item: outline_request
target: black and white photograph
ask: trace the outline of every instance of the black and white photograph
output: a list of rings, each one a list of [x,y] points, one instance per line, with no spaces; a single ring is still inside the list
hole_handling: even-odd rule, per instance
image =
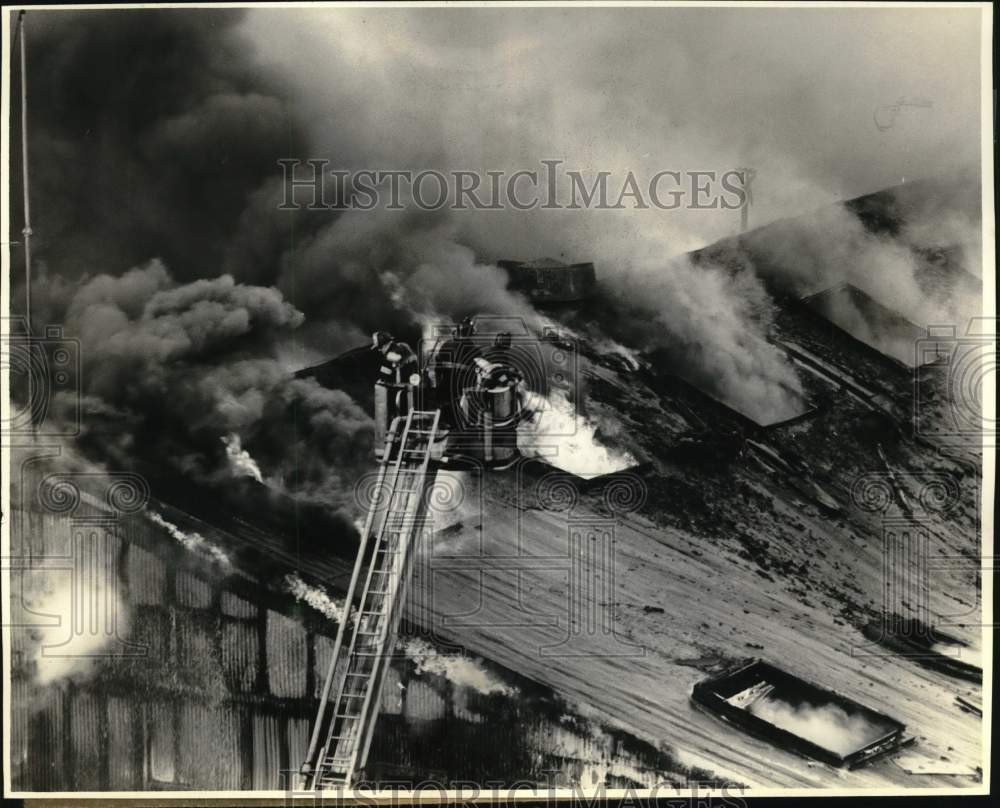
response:
[[[4,797],[18,798],[264,798],[306,804],[569,800],[745,808],[752,796],[979,796],[990,792],[996,393],[993,16],[991,3],[451,3],[3,6],[0,466]]]

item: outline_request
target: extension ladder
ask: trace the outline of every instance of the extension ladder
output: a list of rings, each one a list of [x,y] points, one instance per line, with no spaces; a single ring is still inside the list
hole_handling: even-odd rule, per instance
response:
[[[425,491],[435,472],[428,474],[431,452],[438,428],[440,411],[410,411],[405,417],[396,417],[388,434],[347,597],[306,758],[301,770],[303,789],[316,790],[349,786],[356,771],[364,767],[378,713],[382,687],[403,606],[412,542],[423,516]],[[367,572],[352,629],[349,625],[354,592],[367,559]],[[351,631],[344,663],[340,664],[346,632]],[[336,683],[336,696],[330,699]]]

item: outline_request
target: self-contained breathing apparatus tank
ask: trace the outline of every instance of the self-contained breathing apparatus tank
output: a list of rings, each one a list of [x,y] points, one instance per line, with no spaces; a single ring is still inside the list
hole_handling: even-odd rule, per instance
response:
[[[404,416],[412,409],[440,409],[443,443],[435,453],[439,457],[474,459],[491,467],[505,466],[517,458],[517,426],[526,415],[521,375],[509,360],[510,334],[477,335],[473,321],[467,317],[450,335],[434,344],[421,371],[399,379],[379,378],[375,386],[375,449],[377,457],[381,457],[386,435],[394,417]]]
[[[473,361],[476,373],[474,385],[464,390],[459,404],[469,435],[463,446],[465,453],[491,466],[503,466],[517,458],[517,426],[521,419],[521,411],[519,389],[520,377],[512,367],[477,356]]]

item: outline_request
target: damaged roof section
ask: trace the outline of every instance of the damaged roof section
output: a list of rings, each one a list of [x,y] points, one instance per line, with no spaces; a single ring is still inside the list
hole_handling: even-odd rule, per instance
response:
[[[882,354],[911,368],[922,363],[917,356],[918,340],[927,335],[925,331],[895,311],[885,306],[862,290],[848,283],[843,283],[803,299],[802,303],[825,318],[831,323]]]
[[[903,735],[905,726],[900,722],[837,693],[807,682],[766,662],[754,660],[734,670],[696,684],[691,695],[694,702],[743,730],[797,753],[839,767],[856,768],[909,742]]]

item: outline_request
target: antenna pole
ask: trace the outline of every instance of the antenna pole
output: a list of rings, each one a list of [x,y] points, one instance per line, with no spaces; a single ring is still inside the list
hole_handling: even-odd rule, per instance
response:
[[[28,119],[27,96],[26,49],[25,11],[21,10],[19,14],[21,86],[21,122],[24,228],[22,232],[24,238],[26,323],[29,336],[31,332],[31,256],[30,239],[32,232],[30,221],[30,201],[28,155]]]
[[[740,233],[744,232],[748,229],[749,215],[749,209],[753,201],[752,192],[752,183],[756,175],[756,170],[749,168],[741,168],[736,170],[740,173],[742,186],[744,193],[744,199],[743,203],[740,207]]]
[[[23,185],[24,227],[22,232],[24,247],[25,271],[25,316],[26,344],[28,355],[26,364],[27,370],[27,407],[32,433],[36,430],[34,412],[34,395],[32,373],[33,368],[32,361],[33,354],[31,312],[31,272],[32,268],[30,239],[32,234],[30,215],[30,195],[28,153],[28,124],[25,11],[21,10],[19,14],[20,54],[22,175]]]

